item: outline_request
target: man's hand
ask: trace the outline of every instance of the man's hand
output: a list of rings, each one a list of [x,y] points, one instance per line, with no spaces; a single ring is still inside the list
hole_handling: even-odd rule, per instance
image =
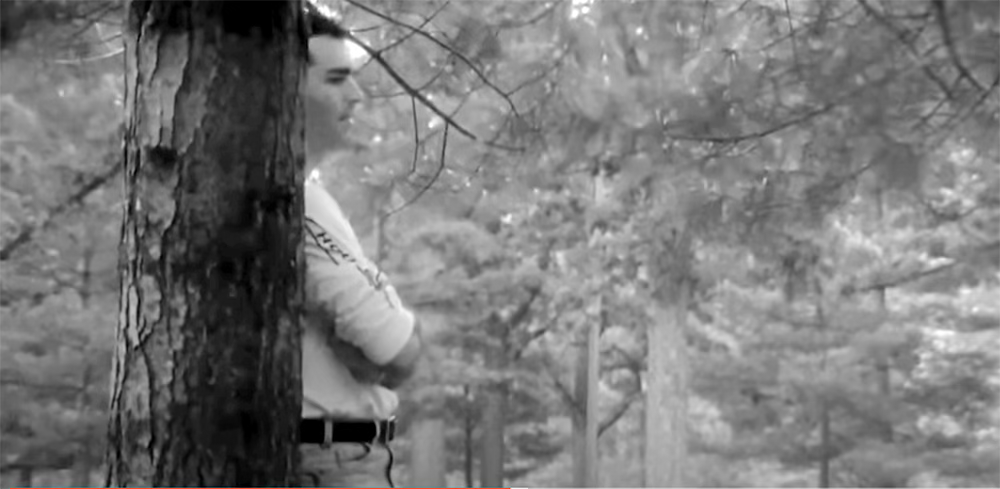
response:
[[[414,325],[414,329],[409,339],[403,348],[386,366],[382,368],[382,378],[380,384],[393,390],[411,377],[416,371],[422,351],[422,342],[420,338],[419,330],[419,322]]]
[[[397,355],[387,364],[383,366],[377,365],[367,358],[362,350],[332,335],[328,338],[328,343],[338,360],[346,366],[354,378],[360,382],[374,384],[380,384],[391,389],[397,388],[415,373],[422,351],[422,343],[419,332],[420,328],[419,322],[414,325],[414,330],[407,342]]]

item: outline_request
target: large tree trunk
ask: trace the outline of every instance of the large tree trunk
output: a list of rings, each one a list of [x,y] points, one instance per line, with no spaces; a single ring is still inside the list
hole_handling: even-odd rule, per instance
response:
[[[125,144],[125,180],[127,197],[120,248],[121,296],[109,431],[106,487],[286,487],[296,484],[298,423],[301,407],[300,364],[301,240],[303,157],[300,88],[306,45],[299,1],[132,1],[129,7],[126,41],[126,109],[129,123]]]
[[[688,302],[690,293],[689,277],[691,264],[690,239],[685,232],[667,246],[670,252],[662,251],[655,257],[658,287],[650,308],[650,324],[647,330],[647,382],[645,416],[645,450],[644,481],[647,487],[685,487],[683,474],[687,456],[687,367],[686,338]]]
[[[646,434],[645,441],[645,487],[684,487],[683,472],[686,456],[686,431],[687,397],[686,362],[683,330],[685,326],[681,316],[687,308],[677,305],[669,309],[654,305],[655,312],[648,330],[648,362],[645,419]]]

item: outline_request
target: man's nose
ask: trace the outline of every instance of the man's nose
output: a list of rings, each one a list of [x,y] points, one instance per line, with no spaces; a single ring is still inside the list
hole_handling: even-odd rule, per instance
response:
[[[346,91],[345,101],[349,109],[353,109],[363,101],[365,97],[364,92],[358,83],[353,79],[349,79]]]

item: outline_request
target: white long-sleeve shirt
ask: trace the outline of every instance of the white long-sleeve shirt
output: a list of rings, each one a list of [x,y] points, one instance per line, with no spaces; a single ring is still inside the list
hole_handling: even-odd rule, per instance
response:
[[[305,227],[304,231],[306,267],[305,293],[306,305],[302,351],[303,405],[302,417],[306,418],[331,417],[369,420],[390,418],[398,406],[398,397],[389,388],[357,380],[329,346],[328,338],[332,329],[340,340],[356,347],[375,365],[386,365],[401,351],[414,332],[414,316],[401,303],[395,290],[376,267],[365,257],[359,241],[337,202],[317,182],[305,183]]]

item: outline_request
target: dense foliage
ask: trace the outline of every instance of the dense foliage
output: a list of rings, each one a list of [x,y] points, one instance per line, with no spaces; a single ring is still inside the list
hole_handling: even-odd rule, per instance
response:
[[[573,387],[578,349],[590,324],[600,323],[600,486],[643,485],[643,395],[648,384],[646,335],[663,287],[679,273],[692,284],[685,333],[688,369],[686,484],[693,486],[999,486],[1000,280],[1000,18],[996,1],[734,1],[682,2],[614,0],[517,2],[350,0],[334,3],[368,52],[358,79],[370,97],[355,119],[355,146],[324,163],[317,174],[344,204],[364,241],[428,324],[434,346],[421,379],[404,392],[404,422],[433,416],[444,419],[450,485],[478,485],[480,444],[495,443],[484,420],[501,419],[505,485],[570,486],[573,420],[583,409]],[[41,475],[74,468],[78,477],[101,462],[90,457],[102,441],[115,298],[121,74],[116,3],[85,2],[91,10],[51,1],[49,9],[28,9],[18,30],[4,25],[0,165],[2,173],[2,464],[5,481],[27,468]],[[676,253],[680,235],[690,241],[690,254]]]

